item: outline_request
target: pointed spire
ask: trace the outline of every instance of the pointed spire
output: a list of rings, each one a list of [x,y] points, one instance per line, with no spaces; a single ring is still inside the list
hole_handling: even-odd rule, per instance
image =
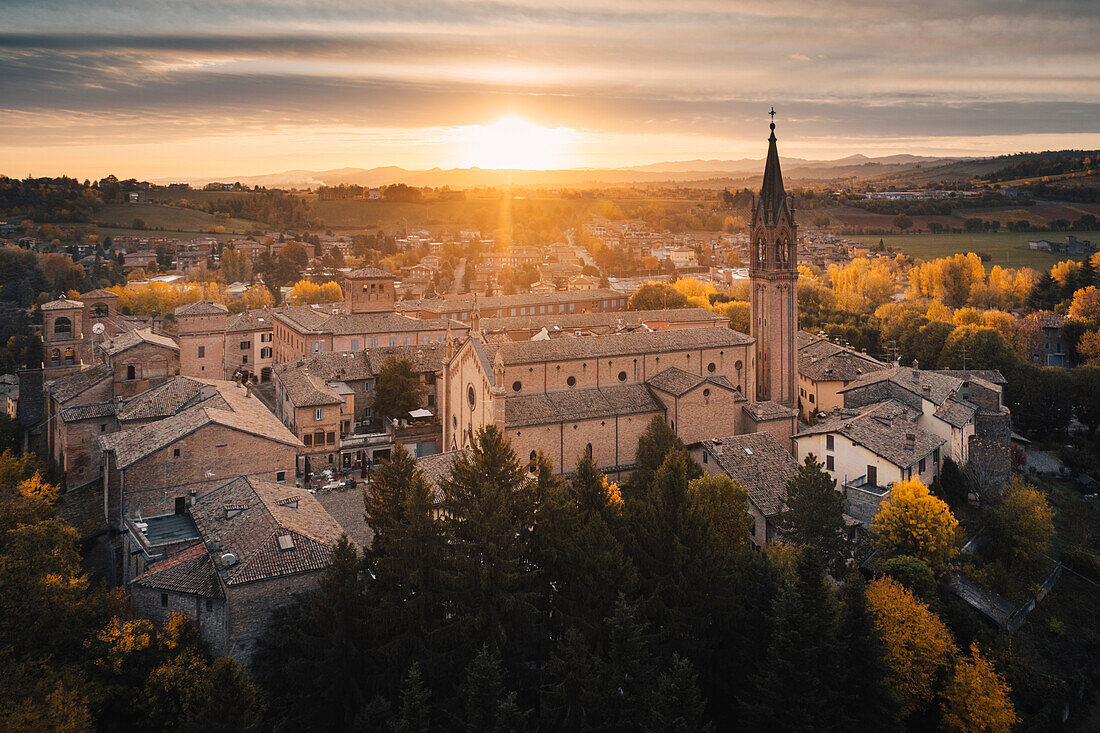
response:
[[[760,192],[760,205],[764,213],[765,224],[773,225],[778,221],[779,213],[785,199],[785,193],[776,143],[777,139],[774,133],[775,125],[774,121],[770,123],[771,133],[769,139],[769,149],[766,162],[762,186]],[[774,107],[770,114],[774,115]]]

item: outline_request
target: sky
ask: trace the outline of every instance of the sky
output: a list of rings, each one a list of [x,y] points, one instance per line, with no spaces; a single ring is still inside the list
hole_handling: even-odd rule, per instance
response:
[[[853,154],[988,155],[1029,150],[1100,147],[1100,3],[1095,0],[756,0],[400,0],[0,0],[0,174],[164,179],[392,165],[413,169],[475,166],[530,168],[617,167],[671,160],[761,158],[765,151],[769,108],[774,105],[783,155],[830,160]]]

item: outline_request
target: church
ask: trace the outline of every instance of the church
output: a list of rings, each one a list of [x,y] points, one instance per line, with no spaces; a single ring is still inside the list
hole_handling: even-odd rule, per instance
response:
[[[470,318],[470,334],[459,339],[448,336],[441,399],[443,450],[466,449],[479,429],[492,423],[501,429],[521,458],[544,452],[559,473],[568,473],[585,450],[590,448],[600,469],[616,477],[632,471],[638,439],[653,418],[661,418],[688,444],[719,437],[768,431],[788,452],[797,426],[796,332],[797,328],[797,227],[791,202],[785,193],[773,125],[762,185],[751,212],[751,335],[710,325],[667,331],[643,331],[500,343],[484,334],[478,311]]]

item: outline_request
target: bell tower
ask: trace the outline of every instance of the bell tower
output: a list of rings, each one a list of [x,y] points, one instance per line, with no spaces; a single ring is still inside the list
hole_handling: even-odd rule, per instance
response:
[[[795,337],[797,326],[797,226],[794,221],[792,204],[785,193],[774,131],[775,125],[773,120],[763,180],[758,200],[754,201],[751,216],[750,258],[751,312],[751,334],[755,339],[756,401],[769,400],[793,407],[797,400],[796,362],[797,356]]]

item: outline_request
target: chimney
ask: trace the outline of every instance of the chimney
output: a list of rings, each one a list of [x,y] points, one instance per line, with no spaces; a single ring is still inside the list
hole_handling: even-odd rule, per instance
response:
[[[915,434],[911,433],[906,433],[906,450],[911,451],[915,450],[915,444],[916,438]]]

